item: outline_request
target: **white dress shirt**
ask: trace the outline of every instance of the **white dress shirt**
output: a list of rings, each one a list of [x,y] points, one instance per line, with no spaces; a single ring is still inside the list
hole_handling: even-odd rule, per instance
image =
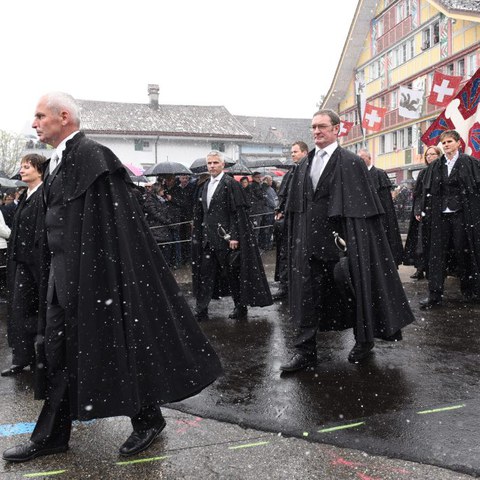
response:
[[[209,207],[210,203],[210,202],[219,183],[222,178],[223,178],[224,172],[221,172],[220,174],[215,177],[211,176],[208,184],[207,193],[207,198],[206,202],[207,204],[207,208]]]

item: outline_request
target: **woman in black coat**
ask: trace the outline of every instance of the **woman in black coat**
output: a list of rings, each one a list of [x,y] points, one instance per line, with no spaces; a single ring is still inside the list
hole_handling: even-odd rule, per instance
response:
[[[426,266],[425,258],[428,258],[426,251],[429,243],[426,232],[429,230],[426,225],[429,221],[429,210],[428,199],[424,198],[423,191],[423,181],[426,167],[418,173],[418,175],[413,195],[413,202],[408,233],[405,245],[403,264],[408,265],[414,265],[416,270],[411,278],[420,280],[425,278]],[[427,167],[443,154],[439,147],[431,146],[424,151],[424,160]]]
[[[10,289],[11,305],[8,321],[8,339],[9,345],[12,349],[12,365],[1,372],[1,376],[11,376],[22,372],[28,365],[32,370],[35,360],[35,354],[34,345],[37,329],[39,301],[38,290],[40,271],[40,257],[39,246],[43,228],[42,181],[43,165],[47,158],[37,154],[28,154],[21,159],[20,177],[28,186],[27,190],[22,194],[14,216],[11,235],[8,245],[8,273]]]
[[[146,193],[145,200],[142,206],[148,224],[156,241],[159,246],[166,261],[169,266],[173,268],[174,262],[174,253],[173,234],[171,224],[175,223],[175,219],[173,209],[165,193],[164,187],[159,182],[152,185],[151,191]]]

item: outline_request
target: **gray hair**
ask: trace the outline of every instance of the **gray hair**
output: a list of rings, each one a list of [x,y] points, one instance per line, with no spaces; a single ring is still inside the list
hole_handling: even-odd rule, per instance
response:
[[[213,157],[215,156],[219,158],[222,163],[224,163],[224,157],[223,153],[217,150],[212,150],[206,155],[206,159],[207,161],[209,157]]]
[[[49,109],[56,113],[60,113],[62,109],[68,111],[71,117],[74,124],[80,127],[80,109],[75,99],[69,94],[62,92],[50,92],[43,96],[46,100],[46,104]]]

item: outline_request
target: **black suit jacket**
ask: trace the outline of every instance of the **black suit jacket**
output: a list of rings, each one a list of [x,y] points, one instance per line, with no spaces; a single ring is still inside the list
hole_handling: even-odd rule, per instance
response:
[[[336,232],[343,236],[343,228],[340,216],[329,216],[332,199],[332,176],[337,160],[339,153],[339,149],[337,148],[326,164],[315,190],[311,181],[310,174],[311,165],[315,154],[315,150],[311,151],[308,156],[308,164],[306,176],[306,189],[307,201],[306,206],[308,235],[311,240],[309,243],[311,247],[309,254],[314,257],[325,261],[337,261],[339,256],[339,252],[334,242],[333,232]]]
[[[53,172],[47,174],[44,180],[43,196],[46,207],[45,216],[45,227],[47,236],[48,248],[51,254],[50,265],[50,271],[48,283],[47,301],[51,303],[54,298],[54,292],[56,294],[59,304],[65,308],[67,300],[66,287],[66,273],[64,243],[64,232],[65,204],[63,178],[61,171],[63,167],[63,160]]]
[[[220,181],[211,199],[209,206],[207,208],[207,194],[210,181],[203,184],[200,196],[201,204],[196,207],[201,209],[200,214],[202,219],[201,226],[201,230],[202,245],[205,249],[207,245],[214,250],[223,261],[229,252],[229,243],[220,234],[222,230],[230,234],[232,240],[242,241],[239,237],[238,218],[238,214],[236,210],[236,206],[232,204],[232,182],[236,181],[227,175],[224,175]]]

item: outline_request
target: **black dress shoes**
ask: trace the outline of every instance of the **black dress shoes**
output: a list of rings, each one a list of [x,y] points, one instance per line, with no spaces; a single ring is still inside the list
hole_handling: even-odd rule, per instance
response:
[[[277,300],[286,299],[288,295],[288,289],[284,287],[280,287],[275,294],[272,295],[272,299],[275,301]]]
[[[163,422],[159,426],[151,428],[145,431],[141,432],[133,431],[129,437],[120,448],[119,451],[120,455],[125,456],[129,456],[134,455],[143,451],[147,449],[154,441],[166,426],[166,422],[163,418]]]
[[[418,269],[409,277],[412,279],[414,279],[421,280],[425,278],[425,275],[423,271],[419,269]]]
[[[12,462],[25,462],[41,456],[55,454],[64,452],[68,450],[68,445],[64,445],[55,447],[43,446],[30,441],[29,442],[12,447],[3,452],[3,459]]]
[[[374,346],[374,342],[356,342],[355,345],[350,352],[348,356],[348,361],[351,363],[358,363],[365,359],[370,355],[372,350]]]
[[[316,356],[312,355],[305,355],[296,353],[290,361],[280,366],[280,370],[287,372],[293,372],[305,369],[309,367],[313,366],[317,363]]]
[[[441,306],[442,302],[441,298],[439,298],[430,296],[419,302],[420,306],[420,309],[424,310],[428,310],[437,307]]]
[[[8,368],[3,370],[0,375],[3,377],[12,376],[16,375],[24,371],[25,368],[29,366],[29,365],[12,365]],[[30,366],[30,370],[33,371],[33,367],[31,364]]]
[[[386,337],[381,338],[386,341],[393,342],[397,342],[402,340],[403,338],[402,332],[403,331],[399,330],[398,331],[391,335]]]
[[[237,319],[244,318],[248,315],[248,310],[246,306],[235,306],[234,310],[229,314],[229,318],[233,319]]]

